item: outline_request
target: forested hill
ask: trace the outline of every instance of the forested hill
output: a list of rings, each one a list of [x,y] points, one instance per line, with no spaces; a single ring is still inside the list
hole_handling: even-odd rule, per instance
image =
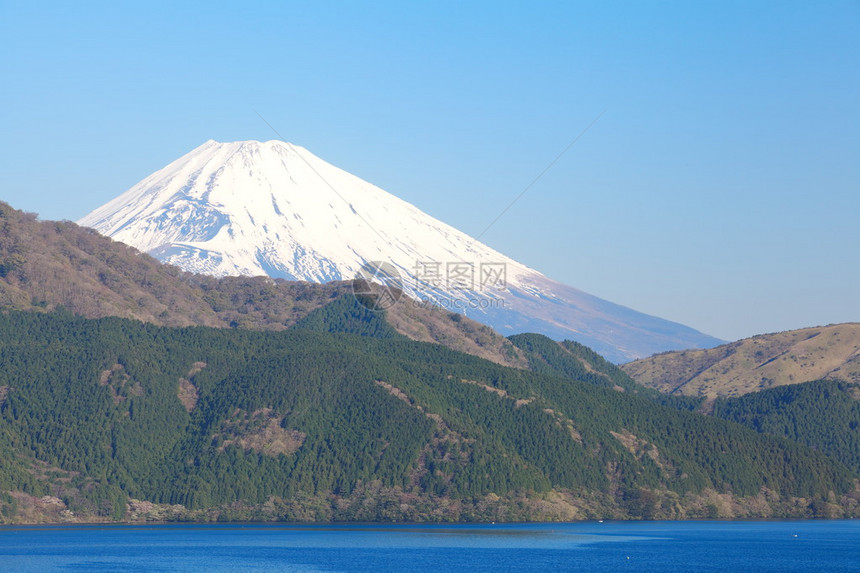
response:
[[[694,410],[703,403],[701,399],[683,396],[670,396],[638,384],[622,370],[592,350],[574,341],[555,341],[543,335],[532,333],[516,335],[503,339],[506,344],[499,344],[494,333],[482,324],[476,331],[460,314],[440,312],[421,312],[414,323],[420,328],[427,324],[438,328],[433,338],[447,341],[446,346],[457,350],[464,333],[469,333],[478,346],[492,355],[492,361],[503,365],[510,364],[541,374],[571,379],[622,392],[628,392],[678,409]],[[308,329],[320,332],[355,334],[383,338],[390,338],[400,333],[390,315],[403,313],[393,309],[387,312],[371,311],[353,297],[340,297],[332,302],[313,311],[296,323],[293,328]],[[456,326],[445,328],[446,323],[460,327],[450,335],[439,335],[447,330],[455,330]],[[481,353],[469,348],[466,352],[480,357]],[[420,319],[433,316],[432,323]]]
[[[523,352],[527,360],[527,368],[539,373],[566,377],[622,392],[628,392],[678,409],[694,410],[702,403],[701,399],[682,396],[667,395],[637,383],[619,367],[611,363],[589,348],[574,341],[557,342],[539,334],[527,333],[508,337],[512,344]]]
[[[461,520],[843,515],[854,506],[856,474],[815,450],[725,421],[664,407],[632,394],[553,375],[508,368],[433,344],[416,342],[392,332],[329,333],[313,321],[282,333],[198,327],[170,328],[117,318],[90,320],[64,313],[7,312],[0,314],[0,513],[4,521],[144,519]]]
[[[61,308],[87,318],[118,316],[166,326],[189,326],[194,325],[276,331],[288,328],[331,303],[334,308],[323,311],[326,316],[354,307],[350,282],[315,284],[270,279],[266,277],[226,277],[221,279],[185,273],[134,249],[70,222],[38,221],[34,215],[20,212],[0,201],[0,309],[33,310],[43,312]],[[398,304],[378,316],[389,328],[416,341],[433,342],[507,366],[546,369],[542,361],[526,355],[526,346],[514,344],[488,327],[459,314],[419,305],[405,297]],[[611,369],[615,378],[621,372],[591,351],[572,358],[566,351],[563,360],[573,360],[583,369],[591,362]],[[579,371],[553,363],[555,374],[567,376]],[[557,344],[544,337],[538,337],[552,345]],[[339,324],[330,329],[343,329]]]
[[[791,439],[807,445],[825,453],[835,460],[840,460],[856,472],[860,472],[860,384],[834,380],[822,380],[793,385],[783,386],[745,395],[737,398],[719,398],[714,405],[712,415],[746,425],[758,431]]]
[[[320,284],[288,281],[263,277],[226,277],[221,279],[182,272],[130,247],[70,222],[38,221],[35,215],[23,213],[0,201],[0,309],[47,311],[60,307],[87,318],[115,316],[136,319],[159,325],[174,326],[194,325],[262,330],[284,330],[317,309],[340,297],[352,297],[349,281]],[[437,343],[509,366],[524,366],[525,360],[502,335],[464,316],[415,304],[406,298],[383,315],[396,331],[415,340]]]

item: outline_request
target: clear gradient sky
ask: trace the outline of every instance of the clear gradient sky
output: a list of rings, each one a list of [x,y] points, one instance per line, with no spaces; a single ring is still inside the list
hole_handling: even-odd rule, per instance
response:
[[[601,119],[480,239],[557,280],[638,310],[677,321],[724,339],[834,322],[860,321],[860,5],[859,1],[619,2],[347,2],[53,3],[0,1],[0,200],[48,219],[77,219],[210,138],[222,141],[277,138],[256,112],[266,118],[286,139],[412,203],[465,232],[477,235],[602,111]]]

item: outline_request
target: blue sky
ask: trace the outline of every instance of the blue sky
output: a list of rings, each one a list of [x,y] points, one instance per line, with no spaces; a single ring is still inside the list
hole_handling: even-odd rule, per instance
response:
[[[482,237],[482,241],[556,279],[615,302],[689,325],[724,339],[833,322],[860,320],[860,1],[819,2],[408,2],[92,3],[0,2],[0,199],[49,219],[77,219],[209,138],[221,141],[276,138],[257,111],[287,139],[471,234],[479,234],[589,123],[606,110],[592,128]]]

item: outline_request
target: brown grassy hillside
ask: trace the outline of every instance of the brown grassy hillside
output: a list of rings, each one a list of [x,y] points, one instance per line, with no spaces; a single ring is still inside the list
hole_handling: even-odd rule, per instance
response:
[[[777,386],[823,379],[835,379],[860,383],[860,323],[845,323],[757,336],[706,350],[690,350],[660,354],[623,365],[622,369],[638,382],[664,392],[694,396],[736,396]]]
[[[89,318],[116,316],[170,326],[201,325],[219,327],[226,326],[262,329],[283,329],[348,288],[346,284],[319,285],[273,280],[266,277],[231,277],[220,279],[185,273],[133,248],[100,235],[94,231],[69,222],[38,221],[35,215],[23,213],[0,202],[0,307],[24,310],[49,310],[61,306],[74,313]]]

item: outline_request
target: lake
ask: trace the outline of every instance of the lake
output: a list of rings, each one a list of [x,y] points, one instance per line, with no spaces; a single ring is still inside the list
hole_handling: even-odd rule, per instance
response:
[[[383,572],[475,571],[482,572],[525,571],[635,571],[640,572],[773,571],[860,571],[860,520],[831,521],[753,521],[625,522],[550,524],[455,525],[274,525],[264,524],[108,526],[30,526],[0,527],[0,571],[121,571],[144,572],[200,571]]]

